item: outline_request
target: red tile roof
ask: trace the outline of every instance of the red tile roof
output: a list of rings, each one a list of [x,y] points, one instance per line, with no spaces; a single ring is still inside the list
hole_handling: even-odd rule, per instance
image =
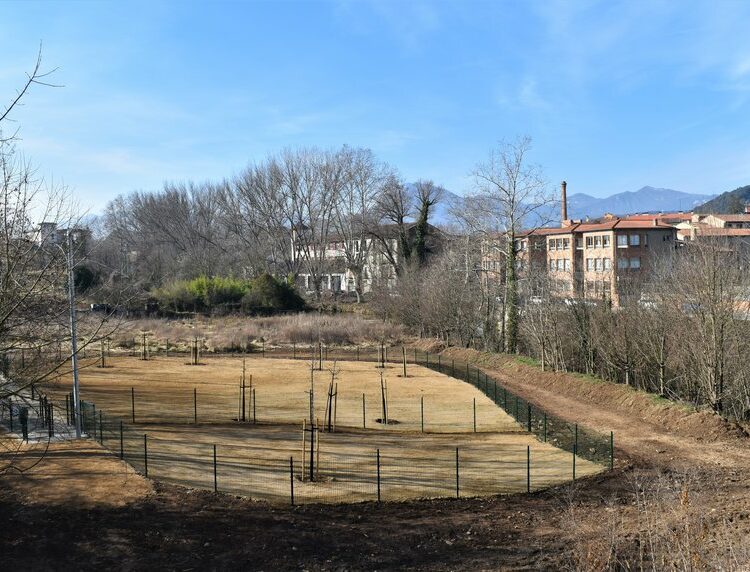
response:
[[[629,215],[621,217],[622,220],[641,221],[650,221],[655,218],[660,221],[667,220],[677,220],[688,221],[692,219],[693,213],[691,212],[677,212],[675,213],[640,214]]]
[[[750,237],[750,229],[723,228],[719,227],[714,227],[706,225],[699,225],[701,226],[696,226],[697,234],[705,236],[725,236],[738,237],[745,236]],[[689,229],[685,229],[685,232],[689,233]]]
[[[728,222],[750,222],[750,213],[745,213],[741,214],[710,214],[715,218]]]

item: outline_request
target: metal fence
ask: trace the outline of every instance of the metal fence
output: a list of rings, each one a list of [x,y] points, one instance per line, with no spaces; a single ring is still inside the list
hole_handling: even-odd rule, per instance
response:
[[[186,433],[186,439],[174,435],[169,427],[132,424],[108,415],[92,403],[82,402],[82,424],[87,434],[147,477],[192,487],[251,497],[277,504],[334,503],[370,501],[391,501],[421,498],[473,497],[507,493],[530,492],[600,472],[602,467],[540,443],[536,446],[527,442],[504,443],[494,450],[478,449],[469,442],[459,447],[445,447],[440,451],[423,451],[417,443],[398,451],[386,448],[314,451],[309,454],[284,447],[270,451],[274,444],[259,445],[261,440],[213,443],[199,439],[191,440],[191,428]],[[222,429],[214,424],[211,430]]]
[[[200,405],[194,389],[180,406],[181,415],[140,415],[136,393],[131,392],[127,414],[119,408],[116,416],[88,401],[81,402],[82,430],[144,475],[188,486],[253,497],[276,503],[345,502],[372,500],[402,500],[407,498],[476,496],[537,490],[612,467],[614,456],[613,434],[604,435],[558,418],[507,390],[497,379],[468,363],[445,358],[439,354],[383,346],[351,349],[320,346],[257,349],[261,357],[319,361],[345,360],[395,364],[416,364],[471,384],[517,422],[515,437],[481,446],[472,442],[469,433],[462,436],[457,448],[441,442],[425,451],[416,441],[406,449],[375,440],[352,451],[343,446],[306,453],[276,435],[259,435],[259,440],[253,444],[251,436],[234,438],[231,432],[241,418],[233,403],[229,408]],[[59,412],[65,411],[65,422],[73,424],[72,396],[46,401]],[[248,407],[246,421],[256,421],[261,431],[264,419],[253,395]],[[460,414],[467,425],[472,426],[468,409]],[[207,363],[214,357],[208,353],[199,357]],[[199,422],[210,426],[201,433]],[[357,441],[367,434],[362,427]]]

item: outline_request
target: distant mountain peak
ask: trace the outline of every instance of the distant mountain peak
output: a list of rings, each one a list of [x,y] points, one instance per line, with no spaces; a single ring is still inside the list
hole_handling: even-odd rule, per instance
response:
[[[617,215],[652,212],[689,211],[694,209],[714,196],[713,195],[693,194],[666,188],[662,188],[646,185],[634,191],[623,191],[607,197],[595,197],[582,193],[576,193],[568,196],[568,214],[571,219],[599,218],[608,212]],[[558,220],[559,203],[546,209],[544,215],[553,220]]]

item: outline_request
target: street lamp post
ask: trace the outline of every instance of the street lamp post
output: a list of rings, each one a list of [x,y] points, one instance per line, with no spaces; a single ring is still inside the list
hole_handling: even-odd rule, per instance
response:
[[[68,272],[68,294],[70,321],[71,345],[71,361],[73,376],[73,407],[76,438],[81,438],[80,394],[79,387],[77,352],[77,321],[75,303],[75,291],[72,235],[69,228],[67,231],[67,253],[66,253]]]

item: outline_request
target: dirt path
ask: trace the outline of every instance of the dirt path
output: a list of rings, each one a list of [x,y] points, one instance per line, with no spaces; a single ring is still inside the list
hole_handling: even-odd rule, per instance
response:
[[[700,411],[666,401],[622,385],[607,383],[575,374],[543,372],[537,367],[524,364],[503,356],[490,356],[467,350],[452,350],[449,355],[477,362],[481,368],[497,377],[507,388],[569,422],[576,422],[605,433],[614,430],[616,437],[616,451],[630,463],[669,470],[684,470],[701,466],[706,469],[732,469],[750,468],[750,439],[745,428],[726,421],[707,411]]]

